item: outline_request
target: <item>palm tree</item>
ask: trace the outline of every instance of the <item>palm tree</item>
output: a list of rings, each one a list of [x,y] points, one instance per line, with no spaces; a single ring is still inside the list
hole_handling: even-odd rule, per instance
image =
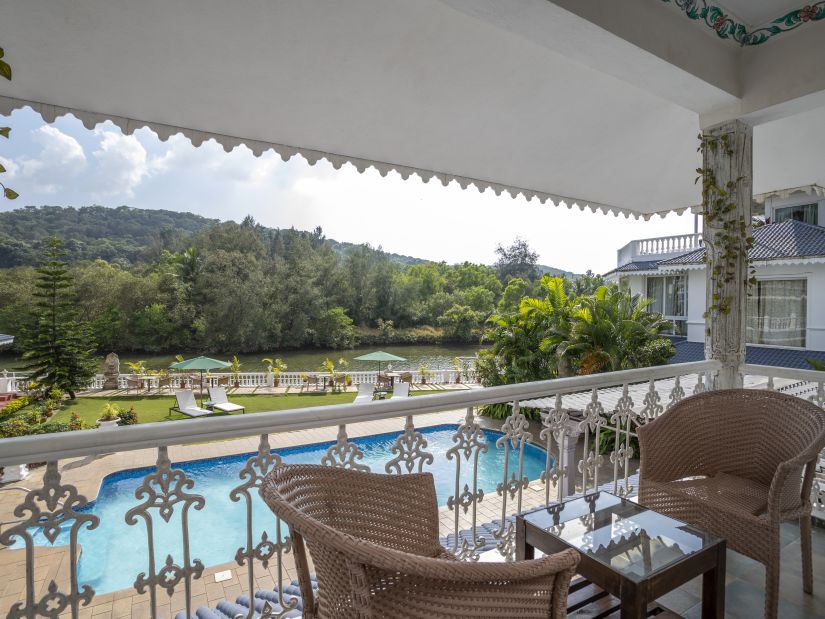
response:
[[[569,340],[559,345],[559,355],[568,358],[577,369],[577,374],[588,374],[649,366],[654,359],[659,360],[651,350],[651,343],[660,339],[660,334],[670,326],[659,314],[647,312],[651,301],[637,294],[633,295],[614,284],[598,287],[592,295],[580,297],[577,301]]]

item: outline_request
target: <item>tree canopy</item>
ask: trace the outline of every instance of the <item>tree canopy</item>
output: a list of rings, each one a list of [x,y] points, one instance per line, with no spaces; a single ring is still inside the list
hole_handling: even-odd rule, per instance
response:
[[[588,374],[664,364],[676,352],[670,340],[660,335],[668,326],[660,314],[648,312],[649,300],[634,295],[614,284],[600,286],[590,294],[579,295],[571,294],[571,284],[562,278],[545,276],[540,283],[541,296],[522,298],[517,308],[508,312],[506,306],[490,319],[484,337],[491,347],[481,352],[478,369],[483,385],[495,385],[540,380],[566,376]]]
[[[84,388],[95,374],[97,364],[94,357],[95,343],[88,323],[78,319],[73,298],[73,280],[65,262],[62,242],[55,238],[46,240],[42,263],[36,270],[36,277],[32,294],[33,303],[26,315],[26,321],[21,342],[31,379],[43,384],[45,393],[55,388],[68,392],[73,399],[75,391]]]

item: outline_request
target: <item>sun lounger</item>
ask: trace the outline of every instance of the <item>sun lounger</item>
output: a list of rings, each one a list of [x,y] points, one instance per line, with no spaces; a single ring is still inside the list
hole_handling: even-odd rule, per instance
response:
[[[354,403],[364,403],[371,402],[373,399],[375,386],[371,383],[361,383],[358,387],[358,392],[355,398]]]
[[[409,397],[410,383],[399,383],[395,386],[392,397],[394,399],[399,397],[404,398]]]
[[[229,402],[224,387],[210,387],[208,388],[212,408],[219,411],[229,413],[240,411],[245,414],[245,407]]]
[[[187,389],[175,392],[177,405],[169,408],[169,417],[173,411],[192,417],[198,417],[212,414],[212,411],[198,407],[192,390]]]

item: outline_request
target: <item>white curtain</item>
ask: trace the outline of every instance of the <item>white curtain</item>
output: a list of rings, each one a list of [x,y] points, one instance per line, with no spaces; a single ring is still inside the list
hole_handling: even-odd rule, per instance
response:
[[[805,347],[807,292],[807,282],[803,278],[793,280],[768,280],[758,281],[748,301],[747,337],[749,343],[796,347]]]

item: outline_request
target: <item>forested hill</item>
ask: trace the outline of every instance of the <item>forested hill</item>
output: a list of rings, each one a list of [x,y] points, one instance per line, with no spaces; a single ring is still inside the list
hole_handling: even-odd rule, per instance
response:
[[[190,213],[165,210],[141,209],[124,206],[113,208],[99,206],[71,207],[47,206],[38,207],[29,206],[0,214],[0,268],[36,265],[41,257],[40,251],[43,239],[56,235],[65,240],[68,262],[101,259],[124,266],[156,260],[163,249],[186,246],[196,234],[220,222]],[[427,260],[390,253],[387,258],[402,266],[425,263]],[[334,251],[343,256],[350,254],[358,245],[326,239]],[[277,230],[265,229],[273,234]]]

